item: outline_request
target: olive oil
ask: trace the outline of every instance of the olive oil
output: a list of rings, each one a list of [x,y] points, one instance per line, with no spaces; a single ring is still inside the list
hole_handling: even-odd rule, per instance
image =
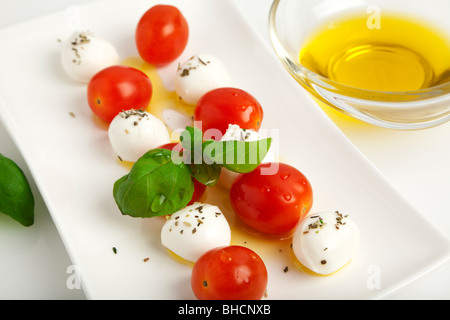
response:
[[[153,93],[149,104],[145,110],[164,122],[165,120],[163,114],[164,111],[169,109],[174,110],[182,114],[188,118],[193,118],[195,107],[195,105],[188,104],[180,99],[175,90],[171,90],[167,89],[156,67],[145,62],[141,58],[134,56],[136,57],[129,57],[122,61],[121,64],[135,68],[146,74],[152,82]],[[178,137],[168,125],[167,127],[168,130],[173,142],[178,142]]]
[[[374,17],[367,14],[354,14],[333,19],[322,25],[309,35],[303,44],[299,55],[300,63],[312,71],[329,79],[351,87],[370,90],[397,92],[416,90],[427,88],[450,81],[450,43],[449,36],[428,24],[417,20],[381,11],[378,20],[374,22]]]

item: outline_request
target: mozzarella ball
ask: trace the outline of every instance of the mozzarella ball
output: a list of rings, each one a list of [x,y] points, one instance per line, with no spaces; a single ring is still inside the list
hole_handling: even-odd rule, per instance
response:
[[[171,215],[164,225],[161,232],[161,239],[162,245],[180,257],[191,262],[196,262],[199,257],[211,249],[221,246],[229,246],[231,241],[231,231],[228,223],[225,217],[217,206],[197,202],[186,207]]]
[[[233,140],[244,141],[257,141],[265,138],[261,134],[253,130],[249,129],[241,129],[238,125],[230,124],[227,130],[221,139],[221,141],[229,141]],[[222,185],[227,188],[231,188],[232,184],[239,174],[239,173],[231,171],[223,167],[221,173],[219,181]],[[272,148],[269,148],[268,152],[264,159],[263,159],[261,163],[268,163],[274,161],[274,157]]]
[[[331,274],[345,266],[352,258],[356,252],[359,244],[360,232],[355,222],[346,215],[337,212],[328,212],[311,214],[304,219],[297,228],[293,236],[292,247],[295,256],[301,264],[310,270],[318,274],[325,275]]]
[[[119,56],[116,50],[111,43],[96,36],[92,33],[84,31],[86,32],[74,32],[62,45],[60,55],[63,68],[68,75],[75,80],[84,83],[88,83],[95,74],[105,68],[119,63]]]
[[[230,86],[231,84],[230,78],[227,70],[222,62],[217,58],[211,55],[203,54],[192,56],[191,58],[178,68],[175,79],[175,91],[181,99],[189,104],[196,104],[201,97],[207,92],[216,88]]]
[[[135,162],[146,152],[157,147],[170,142],[170,136],[166,127],[162,121],[146,111],[130,109],[126,111],[121,112],[114,118],[109,127],[108,132],[109,139],[114,152],[118,155],[121,160],[126,161]]]

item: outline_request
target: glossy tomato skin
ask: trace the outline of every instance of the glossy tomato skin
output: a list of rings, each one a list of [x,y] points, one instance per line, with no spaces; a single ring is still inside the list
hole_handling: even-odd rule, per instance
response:
[[[263,110],[257,99],[247,92],[238,88],[224,87],[209,91],[201,97],[196,106],[194,113],[194,119],[201,122],[201,129],[204,132],[210,129],[218,129],[222,135],[225,134],[229,124],[235,124],[244,129],[251,129],[258,131],[261,125],[263,118]]]
[[[109,123],[113,120],[115,116],[123,110],[136,109],[143,109],[147,107],[151,99],[153,91],[152,84],[147,75],[139,70],[128,66],[117,65],[106,68],[94,75],[88,84],[87,89],[88,104],[94,113],[105,122]]]
[[[266,289],[268,281],[268,275],[266,267],[261,258],[253,250],[240,246],[230,246],[226,247],[218,247],[207,252],[199,258],[193,267],[191,278],[191,286],[196,297],[200,300],[258,300],[262,298]]]
[[[206,185],[203,184],[199,182],[194,178],[192,176],[192,180],[194,184],[194,190],[192,198],[190,201],[187,205],[190,205],[196,202],[200,201],[206,190]],[[172,151],[177,145],[180,151],[182,148],[178,143],[169,143],[158,147],[160,148],[170,150]]]
[[[311,185],[307,178],[299,171],[295,168],[289,165],[282,163],[276,163],[278,169],[275,174],[264,174],[264,170],[274,164],[268,163],[259,165],[253,172],[239,175],[234,182],[230,190],[230,198],[232,206],[237,216],[248,226],[254,230],[264,234],[275,235],[286,235],[292,232],[298,224],[307,214],[310,210],[313,203],[313,193]]]
[[[139,21],[136,29],[135,36],[136,45],[140,56],[145,61],[150,64],[160,66],[172,62],[183,52],[187,44],[189,36],[189,27],[187,21],[178,8],[170,5],[156,5],[146,11]]]

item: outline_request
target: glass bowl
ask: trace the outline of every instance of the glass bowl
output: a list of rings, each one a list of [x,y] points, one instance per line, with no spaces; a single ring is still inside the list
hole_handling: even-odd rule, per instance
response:
[[[429,128],[447,122],[450,118],[450,66],[444,74],[445,79],[435,86],[421,88],[410,91],[381,91],[358,88],[335,80],[313,71],[300,63],[299,55],[306,39],[317,27],[328,23],[327,28],[337,28],[332,22],[345,15],[358,12],[369,16],[374,13],[378,13],[383,28],[383,14],[387,12],[430,22],[439,29],[444,36],[444,40],[450,49],[450,20],[448,16],[450,9],[450,0],[407,0],[403,1],[381,0],[274,0],[271,7],[269,17],[269,35],[274,49],[282,64],[296,80],[314,96],[328,105],[352,117],[377,126],[394,129],[403,129],[408,130]]]

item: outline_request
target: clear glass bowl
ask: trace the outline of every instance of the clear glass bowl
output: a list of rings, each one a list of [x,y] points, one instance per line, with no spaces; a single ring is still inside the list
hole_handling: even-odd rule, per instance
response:
[[[450,118],[450,74],[447,81],[436,86],[412,91],[397,92],[366,90],[353,87],[331,80],[310,70],[299,62],[299,55],[303,42],[309,33],[331,17],[358,10],[368,12],[372,8],[377,8],[382,12],[392,12],[419,18],[426,21],[430,21],[446,34],[447,39],[450,39],[450,20],[447,15],[450,11],[450,0],[407,0],[403,1],[381,0],[274,0],[269,15],[269,32],[273,47],[282,64],[297,81],[313,95],[330,106],[346,114],[358,119],[377,126],[394,129],[422,129],[432,127],[447,122]]]

